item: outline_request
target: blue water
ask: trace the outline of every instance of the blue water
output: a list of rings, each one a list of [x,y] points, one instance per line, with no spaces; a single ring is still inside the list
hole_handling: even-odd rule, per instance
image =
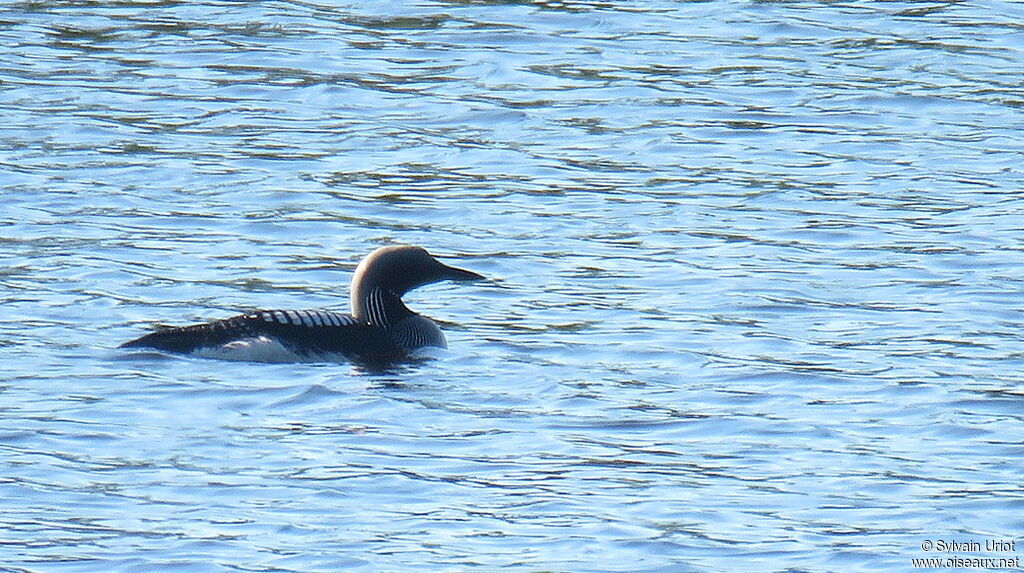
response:
[[[125,2],[5,2],[0,12],[0,569],[14,571],[326,571],[351,570],[700,571],[909,571],[926,541],[1022,539],[1024,431],[1024,83],[1024,7],[1012,2],[407,3]],[[489,276],[489,283],[432,285],[407,296],[408,306],[442,323],[450,349],[384,373],[346,364],[254,364],[125,353],[115,347],[159,324],[188,324],[259,308],[348,309],[348,281],[361,256],[384,244],[420,244],[447,262]],[[1013,557],[1015,553],[965,552],[962,557]]]

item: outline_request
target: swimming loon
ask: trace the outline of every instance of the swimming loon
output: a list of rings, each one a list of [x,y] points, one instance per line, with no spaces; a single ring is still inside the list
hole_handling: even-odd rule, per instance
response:
[[[418,348],[429,346],[446,347],[445,337],[433,321],[408,309],[400,299],[404,294],[420,286],[444,280],[473,281],[485,278],[476,273],[448,266],[435,259],[424,248],[407,246],[388,246],[375,250],[361,261],[353,276],[350,293],[352,314],[327,311],[262,310],[202,324],[159,330],[123,344],[120,348],[150,348],[172,352],[227,359],[272,362],[335,359],[340,356],[349,359],[375,362],[399,360]]]

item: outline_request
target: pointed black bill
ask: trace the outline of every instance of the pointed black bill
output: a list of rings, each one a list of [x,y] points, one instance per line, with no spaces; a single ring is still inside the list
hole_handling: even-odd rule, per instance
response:
[[[446,280],[465,282],[483,280],[485,279],[485,277],[474,272],[441,264],[442,268],[442,278]]]

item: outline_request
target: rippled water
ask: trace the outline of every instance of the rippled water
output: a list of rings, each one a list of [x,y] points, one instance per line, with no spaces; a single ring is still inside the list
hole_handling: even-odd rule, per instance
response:
[[[6,2],[0,9],[0,246],[0,568],[15,571],[300,571],[449,569],[453,570],[909,570],[924,540],[1015,539],[1022,530],[1023,288],[1024,8],[1011,2],[420,3],[128,2]],[[380,244],[422,244],[446,261],[488,275],[490,284],[429,286],[407,298],[411,307],[443,323],[451,348],[430,360],[379,373],[341,364],[263,365],[121,353],[114,348],[158,323],[185,324],[261,307],[347,309],[348,282],[357,260]]]

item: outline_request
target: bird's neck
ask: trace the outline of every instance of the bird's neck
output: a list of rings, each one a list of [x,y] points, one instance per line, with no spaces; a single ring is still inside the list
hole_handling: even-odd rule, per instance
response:
[[[396,324],[414,313],[406,307],[399,296],[390,291],[380,287],[366,290],[359,289],[353,290],[352,305],[352,311],[355,318],[361,321],[376,325],[386,329]]]

